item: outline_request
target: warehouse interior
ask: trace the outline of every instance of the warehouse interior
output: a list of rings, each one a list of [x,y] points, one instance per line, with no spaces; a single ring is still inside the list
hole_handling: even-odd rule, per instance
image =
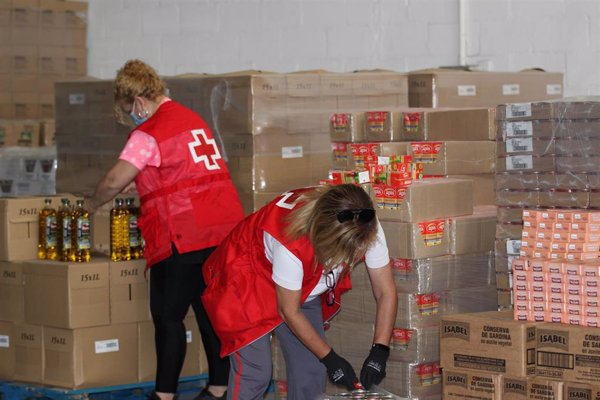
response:
[[[158,264],[178,255],[216,247],[215,254],[197,259],[198,295],[235,284],[242,278],[224,284],[201,265],[237,265],[223,254],[248,243],[228,236],[258,213],[273,213],[286,230],[288,221],[271,209],[305,207],[293,194],[311,188],[358,187],[371,205],[351,208],[349,217],[328,209],[338,225],[368,223],[373,207],[378,235],[384,236],[386,281],[393,290],[393,315],[382,317],[386,308],[369,249],[331,282],[326,261],[320,260],[306,232],[312,270],[303,263],[305,253],[270,223],[256,226],[260,262],[268,272],[269,291],[252,280],[254,291],[271,307],[323,370],[316,400],[352,398],[415,400],[553,400],[600,399],[600,1],[589,0],[0,0],[0,399],[245,399],[232,372],[227,383],[215,384],[203,325],[189,302],[179,321],[184,348],[173,391],[160,389],[161,339],[156,308]],[[331,354],[319,356],[282,312],[281,286],[268,242],[272,239],[298,260],[302,295],[341,307],[329,321],[319,321],[323,343],[356,374],[353,388],[334,380]],[[269,338],[268,368],[273,369],[260,397],[271,400],[314,400],[298,393],[294,364],[274,328],[263,332]],[[196,125],[176,135],[185,153],[173,154],[161,121],[167,107],[180,107]],[[123,78],[129,60],[141,60],[149,80],[155,73],[163,91],[155,97]],[[141,143],[140,135],[158,148],[141,165],[126,150]],[[241,375],[236,359],[239,348],[221,360]],[[221,340],[228,335],[212,312],[208,313]],[[211,237],[218,217],[230,224]],[[342,286],[347,272],[352,288],[341,295]],[[252,302],[239,292],[241,311]],[[363,374],[376,361],[375,379]],[[310,272],[321,279],[307,288]],[[197,225],[192,233],[185,231],[191,218]],[[207,389],[221,387],[221,398]],[[176,163],[186,158],[194,168]]]

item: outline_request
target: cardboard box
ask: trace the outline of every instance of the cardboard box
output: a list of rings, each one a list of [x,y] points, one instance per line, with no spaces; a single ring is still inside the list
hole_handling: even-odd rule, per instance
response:
[[[397,140],[447,141],[480,141],[495,140],[496,134],[495,108],[480,108],[478,109],[465,109],[445,110],[427,109],[423,110],[409,109],[403,112],[401,116],[403,124],[399,124],[400,132]]]
[[[509,376],[502,376],[502,385],[501,400],[532,400],[536,399],[543,400],[559,400],[563,399],[563,382],[553,381],[541,378],[533,377],[525,378],[527,377]]]
[[[495,174],[477,174],[473,175],[469,174],[470,175],[447,175],[446,178],[461,179],[469,179],[473,181],[473,205],[475,206],[492,205],[496,203],[495,180]]]
[[[509,72],[490,72],[468,71],[449,69],[429,69],[409,72],[409,103],[411,107],[494,107],[499,104],[506,103],[513,103],[547,99],[559,98],[563,96],[562,86],[563,82],[563,74],[537,71]]]
[[[563,400],[575,400],[584,399],[595,400],[600,398],[600,386],[598,385],[581,383],[577,382],[563,382]]]
[[[407,189],[404,202],[395,210],[377,208],[377,215],[380,220],[411,222],[419,222],[448,217],[472,214],[473,208],[472,181],[467,180],[444,178],[437,178],[433,179],[426,179],[414,181]],[[371,193],[374,201],[374,193]]]
[[[44,327],[44,384],[54,386],[75,389],[130,384],[136,381],[137,377],[138,340],[136,323],[73,329],[65,329]]]
[[[150,320],[149,297],[149,291],[148,282],[144,274],[146,265],[146,259],[119,262],[109,262],[110,282],[110,320],[112,324],[119,323],[126,323]]]
[[[495,172],[496,153],[495,152],[495,143],[491,141],[447,141],[441,143],[439,153],[429,162],[424,163],[423,175],[479,174],[489,174]],[[414,147],[419,146],[419,142],[412,142],[412,150],[413,159],[417,158]]]
[[[597,328],[592,328],[562,324],[542,324],[537,327],[536,334],[536,374],[541,377],[567,381],[596,383],[600,376],[600,371],[597,366],[600,360],[600,335]]]
[[[19,263],[0,261],[0,321],[21,322],[24,318],[24,293],[22,265]]]
[[[496,227],[496,207],[493,206],[475,207],[473,215],[457,217],[449,219],[450,239],[450,253],[456,255],[478,253],[482,253],[494,250]]]
[[[535,341],[536,327],[535,323],[514,321],[512,311],[505,312],[488,312],[469,314],[459,314],[443,317],[441,328],[441,367],[464,370],[475,370],[521,376],[533,375],[535,371]]]
[[[504,400],[505,398],[501,396],[502,389],[501,382],[502,375],[482,372],[477,372],[465,371],[443,368],[443,398],[447,400],[480,399],[481,400]]]
[[[198,326],[193,313],[191,313],[184,320],[186,331],[186,341],[187,345],[185,358],[181,373],[181,377],[192,376],[208,372],[208,366]],[[150,321],[147,321],[138,323],[138,340],[139,346],[138,357],[138,382],[144,382],[153,381],[156,376],[156,358],[154,332],[154,324]]]
[[[37,258],[38,230],[38,217],[39,211],[44,207],[44,197],[30,197],[28,198],[4,198],[0,199],[0,229],[2,241],[0,244],[0,260],[9,261],[32,259]]]
[[[14,333],[13,334],[14,324],[11,322],[6,322],[0,321],[0,380],[10,381],[14,379],[15,370],[15,366]]]
[[[406,259],[415,259],[442,256],[450,253],[450,242],[448,230],[447,220],[442,219],[427,222],[415,223],[382,220],[381,224],[387,239],[388,248],[391,256]],[[428,231],[427,226],[435,226],[437,229],[437,233],[431,234],[427,234]]]
[[[19,381],[43,384],[44,341],[43,327],[38,325],[33,325],[22,323],[18,323],[13,326],[15,356],[16,360],[15,373],[14,379]]]
[[[25,321],[28,323],[60,328],[77,328],[109,324],[109,268],[108,259],[96,258],[87,263],[70,263],[42,260],[27,261],[23,263],[23,270],[25,278]]]

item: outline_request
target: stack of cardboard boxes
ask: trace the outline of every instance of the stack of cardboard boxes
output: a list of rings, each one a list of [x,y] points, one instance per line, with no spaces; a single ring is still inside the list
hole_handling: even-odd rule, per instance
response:
[[[5,0],[0,3],[0,36],[2,40],[0,47],[0,162],[2,166],[0,170],[0,196],[18,196],[55,193],[56,149],[38,149],[38,146],[54,146],[54,83],[59,80],[85,76],[87,72],[86,34],[87,30],[87,3],[76,1],[42,0]],[[31,149],[12,150],[8,148],[17,146]],[[36,159],[40,165],[36,166]]]
[[[498,139],[497,190],[498,218],[496,252],[499,281],[504,283],[499,288],[499,298],[502,305],[511,306],[512,272],[510,268],[511,261],[519,254],[523,224],[522,213],[524,208],[536,208],[549,209],[558,208],[575,209],[598,208],[599,201],[596,193],[599,186],[597,175],[599,169],[597,161],[599,145],[597,129],[600,116],[600,102],[592,98],[574,98],[542,102],[509,104],[498,107]]]
[[[24,382],[66,388],[85,388],[153,381],[155,373],[154,333],[149,311],[148,296],[148,283],[144,274],[145,260],[113,262],[105,255],[95,254],[89,263],[73,263],[37,260],[38,214],[44,203],[44,197],[0,199],[0,226],[2,230],[0,250],[0,380]],[[208,372],[198,328],[192,313],[185,319],[188,341],[188,349],[182,376],[190,376]],[[59,196],[54,196],[53,202],[58,203]],[[104,237],[102,233],[96,233],[94,237]]]
[[[544,323],[514,320],[511,311],[451,315],[443,319],[441,330],[441,366],[443,370],[444,400],[472,398],[498,400],[514,399],[519,400],[557,400],[598,399],[600,394],[598,365],[600,361],[598,351],[600,344],[598,329],[557,323]]]

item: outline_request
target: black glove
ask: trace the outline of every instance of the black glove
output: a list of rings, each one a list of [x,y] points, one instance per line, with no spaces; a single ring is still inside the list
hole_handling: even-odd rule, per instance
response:
[[[386,363],[389,356],[390,348],[382,344],[374,344],[371,349],[369,355],[366,359],[363,365],[360,376],[363,387],[368,390],[375,384],[379,384],[386,375]]]
[[[358,382],[358,379],[353,368],[349,362],[335,353],[333,348],[327,355],[320,360],[326,367],[329,379],[333,384],[345,386],[348,390],[355,390],[355,386]]]

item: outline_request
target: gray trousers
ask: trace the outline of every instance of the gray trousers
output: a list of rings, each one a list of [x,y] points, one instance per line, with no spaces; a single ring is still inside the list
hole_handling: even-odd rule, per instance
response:
[[[230,355],[230,370],[227,400],[249,400],[262,399],[272,379],[272,362],[270,334],[267,334],[236,352]],[[312,400],[324,393],[326,386],[326,369],[312,352],[306,348],[290,330],[284,322],[273,330],[282,349],[286,364],[288,395],[287,400]],[[302,305],[301,310],[322,338],[324,334],[320,297]]]

